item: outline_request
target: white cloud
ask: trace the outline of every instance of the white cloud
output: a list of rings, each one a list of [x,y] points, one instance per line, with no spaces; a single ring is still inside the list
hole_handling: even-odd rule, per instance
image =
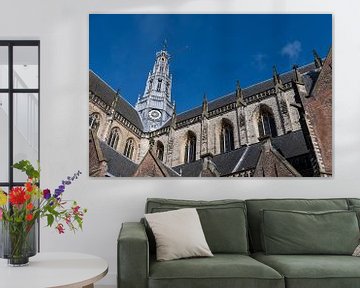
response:
[[[281,50],[281,55],[286,56],[292,61],[297,59],[298,58],[300,53],[302,50],[302,46],[300,41],[296,40],[295,41],[287,43]]]
[[[254,66],[260,71],[264,70],[266,67],[266,61],[267,55],[266,55],[262,53],[260,53],[253,55],[253,59],[252,64]]]

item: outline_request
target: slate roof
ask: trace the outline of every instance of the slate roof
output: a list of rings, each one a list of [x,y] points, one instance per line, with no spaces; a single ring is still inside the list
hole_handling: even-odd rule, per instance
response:
[[[244,146],[227,153],[215,155],[212,160],[216,166],[221,175],[228,175],[234,172],[244,171],[252,169],[255,169],[260,155],[262,142],[259,142],[248,146]],[[287,134],[276,137],[271,139],[273,147],[282,155],[287,159],[306,154],[309,152],[302,131],[298,130]],[[202,169],[202,160],[197,160],[197,161],[173,167],[174,170],[186,177],[198,177]]]
[[[89,90],[93,92],[93,93],[101,98],[106,104],[111,105],[117,93],[108,84],[92,71],[90,69],[89,74]],[[125,100],[120,94],[118,97],[119,99],[115,108],[115,110],[139,129],[143,130],[143,126],[139,115],[132,105]]]
[[[272,78],[267,80],[248,87],[241,90],[245,99],[258,93],[266,91],[275,87]],[[235,102],[236,98],[235,91],[224,96],[208,102],[208,110],[211,111]],[[313,72],[313,74],[309,74],[309,72],[314,71],[316,68],[314,63],[311,63],[298,68],[300,73],[307,77],[307,83],[310,92],[310,90],[317,78],[315,76],[316,72]],[[184,112],[177,115],[176,121],[179,122],[201,115],[202,111],[202,105],[192,109]],[[294,71],[289,71],[285,73],[279,75],[281,79],[284,84],[290,82],[294,79]]]
[[[252,169],[255,169],[261,152],[261,142],[246,146],[244,146],[229,152],[215,155],[212,159],[218,170],[222,176],[230,174],[234,172],[244,171]],[[280,136],[271,139],[273,147],[282,155],[287,159],[303,155],[309,153],[302,131],[300,130]],[[102,141],[100,141],[100,146],[108,165],[108,172],[115,177],[130,177],[134,174],[138,167],[139,166],[123,155],[119,153]],[[197,161],[181,165],[171,168],[165,165],[164,166],[171,177],[178,177],[180,173],[182,177],[198,177],[203,167],[202,159]]]
[[[137,168],[137,165],[126,157],[116,151],[104,142],[100,140],[100,146],[104,156],[106,158],[108,166],[108,172],[112,175],[116,177],[129,177],[133,175]]]
[[[306,90],[308,93],[310,95],[315,84],[317,80],[320,73],[320,71],[316,70],[312,70],[314,71],[310,71],[304,75],[303,74],[303,78]]]
[[[109,146],[108,144],[102,141],[98,141],[100,142],[100,147],[107,162],[108,167],[108,171],[112,176],[119,177],[129,177],[133,176],[139,165],[133,162],[129,159]],[[180,175],[175,171],[171,168],[163,164],[163,169],[164,167],[171,177],[179,177]]]

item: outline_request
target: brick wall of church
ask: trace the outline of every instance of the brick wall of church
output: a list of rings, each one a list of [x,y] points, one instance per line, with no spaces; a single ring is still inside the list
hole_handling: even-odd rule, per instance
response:
[[[313,91],[311,97],[303,99],[305,109],[311,136],[314,147],[315,153],[318,159],[320,171],[324,176],[328,175],[332,175],[332,55],[331,51],[325,61],[318,79]]]

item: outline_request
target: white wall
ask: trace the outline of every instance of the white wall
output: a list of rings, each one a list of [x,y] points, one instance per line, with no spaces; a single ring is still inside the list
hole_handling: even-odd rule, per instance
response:
[[[103,257],[109,262],[110,268],[109,275],[101,283],[115,285],[116,277],[116,241],[122,221],[136,221],[143,215],[145,199],[151,197],[185,198],[198,199],[281,197],[359,197],[360,127],[360,85],[360,40],[358,28],[360,24],[360,2],[356,0],[305,0],[297,1],[244,0],[240,1],[230,0],[178,0],[84,0],[1,0],[0,13],[0,39],[41,39],[41,148],[42,182],[44,186],[54,187],[65,176],[80,168],[84,173],[79,181],[72,186],[66,194],[70,198],[75,198],[90,211],[86,217],[84,231],[74,236],[70,233],[60,236],[46,228],[42,229],[42,241],[41,246],[43,251],[76,251],[96,254]],[[167,179],[90,179],[88,175],[88,16],[90,12],[117,13],[270,13],[276,12],[303,13],[334,13],[334,66],[335,75],[334,108],[334,165],[335,176],[331,179],[264,180],[260,179],[183,179],[179,180]]]

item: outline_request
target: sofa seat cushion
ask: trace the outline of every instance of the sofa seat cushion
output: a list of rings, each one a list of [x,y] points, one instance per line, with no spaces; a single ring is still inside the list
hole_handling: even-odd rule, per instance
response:
[[[196,258],[176,260],[172,261],[160,262],[155,261],[154,259],[150,261],[149,276],[149,288],[185,288],[210,288],[214,287],[231,288],[239,287],[256,288],[285,288],[284,278],[278,272],[246,255],[226,254],[215,254],[212,258]]]
[[[286,288],[316,288],[320,287],[333,288],[356,288],[360,287],[360,257],[337,255],[266,255],[263,253],[256,253],[251,256],[257,260],[273,268],[285,277]]]

